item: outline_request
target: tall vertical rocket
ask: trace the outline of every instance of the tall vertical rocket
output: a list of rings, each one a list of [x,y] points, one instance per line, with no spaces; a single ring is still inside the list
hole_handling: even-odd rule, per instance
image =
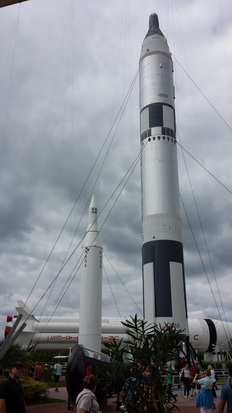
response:
[[[101,327],[102,305],[102,248],[99,241],[98,220],[98,212],[95,203],[94,195],[90,203],[89,212],[88,227],[83,246],[84,250],[84,268],[81,279],[80,304],[80,314],[79,335],[78,342],[87,348],[101,352]]]
[[[182,235],[180,214],[178,169],[176,139],[176,127],[174,101],[173,64],[167,41],[160,29],[157,14],[151,14],[149,22],[149,29],[142,45],[139,70],[140,78],[140,122],[141,144],[141,180],[142,202],[142,251],[144,318],[150,323],[154,322],[158,324],[172,323],[187,332],[187,313],[183,255]]]

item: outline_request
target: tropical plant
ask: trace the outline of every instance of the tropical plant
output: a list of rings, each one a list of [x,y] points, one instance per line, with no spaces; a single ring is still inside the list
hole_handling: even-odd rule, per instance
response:
[[[128,338],[127,340],[118,344],[115,342],[105,344],[111,357],[112,363],[106,375],[108,386],[112,385],[112,391],[124,390],[128,413],[129,412],[138,413],[146,411],[148,413],[164,413],[175,404],[170,405],[170,393],[165,381],[162,376],[168,362],[177,359],[179,351],[185,338],[183,332],[175,327],[174,324],[165,324],[164,326],[153,324],[149,324],[136,316],[121,323],[125,326],[125,331]],[[145,382],[143,372],[146,365],[149,365],[151,374],[149,381]]]
[[[124,362],[124,357],[126,350],[127,346],[123,344],[122,339],[118,342],[114,339],[109,343],[104,343],[106,350],[105,352],[110,356],[111,362],[109,366],[105,365],[100,368],[96,366],[93,369],[93,373],[97,375],[99,384],[98,382],[97,390],[100,390],[107,397],[111,397],[115,395],[115,394],[119,394],[122,388],[122,384],[128,376],[129,370],[128,364]]]

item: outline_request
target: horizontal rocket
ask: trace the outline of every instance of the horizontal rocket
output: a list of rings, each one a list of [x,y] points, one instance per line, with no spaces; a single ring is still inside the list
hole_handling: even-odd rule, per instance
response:
[[[19,304],[17,308],[18,314],[23,313],[24,320],[27,319],[27,325],[17,340],[18,344],[25,348],[33,346],[37,346],[37,348],[51,348],[68,348],[77,343],[79,334],[79,317],[51,317],[49,321],[44,317],[30,315],[30,311],[21,300]],[[232,323],[209,319],[188,319],[189,339],[194,349],[203,352],[213,352],[216,347],[221,352],[231,350],[232,342]],[[128,338],[125,332],[125,328],[121,322],[123,320],[115,318],[102,318],[101,323],[101,342],[114,340],[119,341],[120,339],[127,340]],[[8,323],[12,324],[17,317],[17,314],[15,317],[7,316]],[[8,333],[11,328],[9,324],[6,328]]]

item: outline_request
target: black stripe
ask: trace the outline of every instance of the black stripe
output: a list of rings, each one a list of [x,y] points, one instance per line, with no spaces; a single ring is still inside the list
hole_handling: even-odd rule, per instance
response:
[[[163,124],[163,106],[167,106],[173,109],[174,113],[174,117],[175,115],[175,110],[173,106],[165,103],[160,102],[156,102],[148,105],[142,108],[141,113],[147,108],[149,108],[149,128],[157,126],[167,126]]]
[[[176,130],[175,121],[175,109],[170,105],[169,105],[160,102],[154,103],[153,103],[144,107],[141,111],[141,113],[146,109],[148,108],[149,112],[149,116],[148,125],[147,124],[148,129],[141,134],[141,141],[145,139],[146,137],[151,135],[151,132],[148,136],[148,130],[149,132],[152,127],[162,127],[162,134],[169,135],[175,138],[175,128]],[[163,112],[163,106],[167,106],[173,109],[174,115],[174,130],[166,127],[166,125],[164,125]]]
[[[149,106],[149,128],[159,126],[164,126],[163,121],[163,104],[161,103],[154,103],[150,105]]]
[[[217,340],[217,333],[216,328],[214,322],[210,319],[204,319],[206,322],[209,328],[210,337],[209,346],[206,352],[213,352],[215,349],[216,344]]]
[[[161,240],[157,241],[152,241],[147,243],[142,246],[142,260],[143,266],[149,263],[153,263],[154,288],[155,304],[155,317],[172,317],[171,283],[170,280],[170,262],[177,262],[182,264],[183,274],[183,282],[185,287],[184,278],[183,251],[183,247],[182,243],[176,241]],[[184,287],[186,315],[186,319],[187,317],[186,292]]]
[[[175,131],[172,129],[166,127],[162,127],[161,131],[161,135],[167,135],[168,136],[174,139],[172,139],[166,138],[170,141],[175,143]],[[149,129],[145,131],[141,134],[141,142],[151,136],[152,136],[151,129]],[[157,134],[158,135],[153,135],[153,140],[155,140],[157,138],[159,142],[161,140],[161,136]],[[165,139],[165,137],[163,136],[163,139]]]

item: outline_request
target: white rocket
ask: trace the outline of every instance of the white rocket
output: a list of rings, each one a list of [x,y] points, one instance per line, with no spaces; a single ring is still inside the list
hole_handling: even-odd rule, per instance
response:
[[[82,344],[84,347],[101,352],[101,326],[102,304],[102,248],[99,241],[98,222],[98,213],[93,195],[89,210],[89,218],[87,232],[85,238],[83,247],[84,249],[84,269],[81,278],[80,301],[80,314],[79,337],[79,344]]]
[[[173,64],[167,41],[160,29],[157,14],[151,14],[149,22],[149,29],[142,45],[139,70],[140,78],[140,116],[141,138],[141,174],[142,208],[142,254],[143,278],[144,319],[151,323],[175,323],[177,327],[187,331],[187,314],[181,225],[179,199],[179,185],[176,140],[176,127],[174,101]]]

